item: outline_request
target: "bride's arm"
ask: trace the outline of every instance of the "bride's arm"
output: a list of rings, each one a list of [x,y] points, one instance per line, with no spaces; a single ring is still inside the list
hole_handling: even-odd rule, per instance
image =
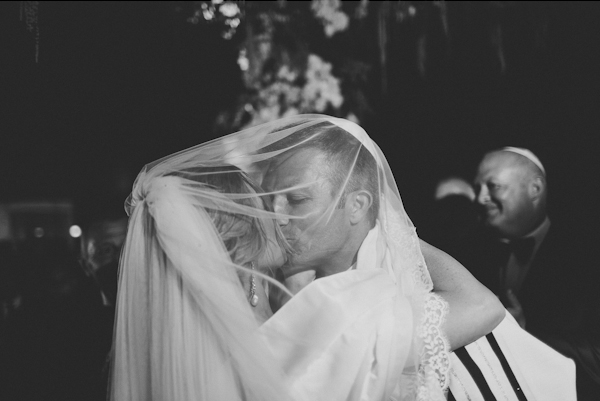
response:
[[[435,293],[443,297],[449,303],[449,311],[445,325],[445,332],[452,350],[462,347],[489,333],[501,322],[505,315],[505,310],[498,298],[488,289],[477,280],[457,261],[449,255],[421,240],[420,243],[422,252],[433,282]]]

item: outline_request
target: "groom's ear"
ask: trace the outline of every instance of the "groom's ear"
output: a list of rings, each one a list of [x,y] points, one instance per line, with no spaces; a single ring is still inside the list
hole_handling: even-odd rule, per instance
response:
[[[359,190],[350,193],[347,199],[347,207],[349,212],[350,220],[351,224],[356,224],[362,221],[367,218],[368,212],[373,203],[373,197],[369,191],[365,190]]]

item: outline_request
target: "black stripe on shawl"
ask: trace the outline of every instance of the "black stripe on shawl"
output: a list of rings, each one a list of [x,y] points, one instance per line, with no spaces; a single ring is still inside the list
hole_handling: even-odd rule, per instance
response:
[[[465,348],[461,347],[454,352],[461,361],[475,382],[480,391],[483,396],[484,400],[489,401],[496,401],[496,399],[492,392],[483,375],[481,371],[477,365],[470,356]]]
[[[509,381],[519,401],[528,401],[510,366],[497,341],[492,333],[489,333],[486,337],[490,345],[498,358]]]

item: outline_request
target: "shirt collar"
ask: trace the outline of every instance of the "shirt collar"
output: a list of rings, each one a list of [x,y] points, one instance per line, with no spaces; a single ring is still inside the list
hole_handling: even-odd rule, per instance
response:
[[[520,238],[522,239],[529,238],[533,238],[535,241],[535,247],[537,248],[543,241],[550,227],[550,221],[547,216],[541,224],[528,234]],[[500,242],[506,243],[510,243],[511,240],[504,238],[499,238]]]
[[[523,238],[530,238],[530,237],[534,238],[536,246],[536,248],[542,243],[550,227],[550,221],[548,217],[546,215],[546,217],[542,223],[535,229]]]

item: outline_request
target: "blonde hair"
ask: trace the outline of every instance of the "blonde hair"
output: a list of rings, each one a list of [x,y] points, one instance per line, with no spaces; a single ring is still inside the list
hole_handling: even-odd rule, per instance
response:
[[[244,265],[257,260],[264,251],[267,241],[267,236],[263,219],[255,216],[250,216],[214,208],[204,207],[213,222],[233,262],[239,265]],[[248,194],[248,197],[236,197],[231,200],[241,205],[269,211],[273,211],[270,198],[266,196],[256,196],[264,191],[240,169],[232,165],[215,167],[197,167],[181,172],[170,174],[204,184],[217,192],[224,194]],[[277,242],[286,253],[294,252],[285,239],[278,225],[275,225],[275,230]]]
[[[281,399],[279,370],[267,360],[262,360],[264,352],[262,339],[252,335],[258,326],[239,281],[238,271],[247,269],[242,264],[256,259],[263,252],[268,239],[264,224],[269,224],[268,202],[257,199],[261,191],[242,171],[232,166],[218,167],[195,167],[167,173],[149,180],[133,205],[126,242],[121,260],[109,395],[111,400],[160,400]],[[237,384],[233,386],[222,386],[224,382]],[[252,216],[244,215],[244,209]]]

